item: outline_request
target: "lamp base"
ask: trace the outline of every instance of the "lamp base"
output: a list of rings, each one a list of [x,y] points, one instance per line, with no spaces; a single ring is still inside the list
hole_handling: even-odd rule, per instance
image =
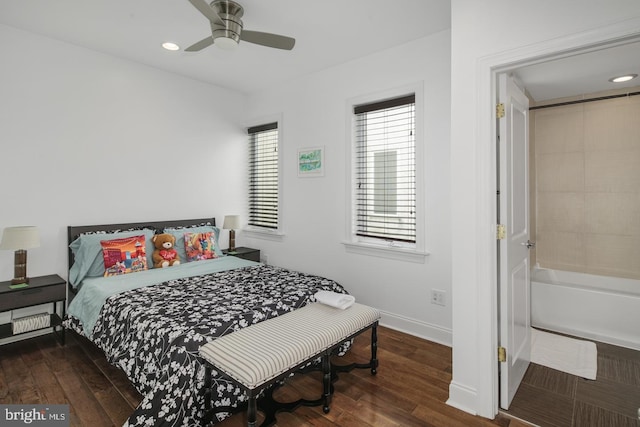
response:
[[[229,233],[229,246],[228,251],[231,252],[235,252],[236,248],[235,243],[235,230],[231,229]]]
[[[14,260],[14,279],[10,282],[13,284],[28,283],[29,279],[26,274],[27,270],[27,250],[16,250]]]

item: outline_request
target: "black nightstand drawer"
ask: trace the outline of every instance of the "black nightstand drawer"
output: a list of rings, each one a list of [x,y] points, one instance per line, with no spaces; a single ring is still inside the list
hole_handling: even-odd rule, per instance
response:
[[[52,301],[65,300],[66,296],[66,287],[64,283],[51,286],[27,288],[17,291],[5,294],[0,301],[0,312],[5,311],[41,304],[48,303]]]

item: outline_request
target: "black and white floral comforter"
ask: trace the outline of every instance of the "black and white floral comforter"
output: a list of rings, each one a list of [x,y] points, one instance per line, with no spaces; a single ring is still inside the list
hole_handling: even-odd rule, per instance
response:
[[[213,339],[269,318],[300,308],[313,300],[313,295],[319,290],[346,292],[339,284],[331,280],[272,266],[258,265],[206,275],[174,280],[121,293],[109,298],[101,311],[93,333],[93,340],[105,353],[110,362],[122,369],[143,396],[143,400],[124,426],[199,426],[204,413],[204,366],[197,352],[201,346]],[[241,389],[214,371],[214,405],[221,407],[235,405],[244,399]],[[70,318],[64,323],[82,334],[82,328],[76,318]]]

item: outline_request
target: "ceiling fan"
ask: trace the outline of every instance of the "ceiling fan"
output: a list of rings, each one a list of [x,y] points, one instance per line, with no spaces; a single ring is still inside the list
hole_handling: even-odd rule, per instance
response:
[[[279,35],[270,33],[244,30],[241,18],[244,12],[243,7],[234,1],[230,0],[215,0],[209,4],[204,0],[189,0],[189,2],[209,20],[211,25],[212,35],[205,38],[188,47],[185,50],[190,52],[199,51],[215,43],[218,46],[224,49],[232,49],[236,47],[241,40],[269,47],[287,50],[293,49],[295,42],[294,38]]]

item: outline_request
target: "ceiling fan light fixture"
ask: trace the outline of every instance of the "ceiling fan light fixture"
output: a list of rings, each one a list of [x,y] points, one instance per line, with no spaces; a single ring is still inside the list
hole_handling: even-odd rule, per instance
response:
[[[223,49],[228,50],[235,49],[241,40],[251,43],[268,47],[286,50],[292,50],[295,44],[295,39],[289,37],[276,34],[257,31],[243,31],[243,26],[242,17],[244,13],[243,7],[239,4],[232,0],[214,0],[210,3],[206,0],[188,0],[209,21],[211,28],[211,37],[206,37],[184,50],[188,52],[197,52],[214,44]]]
[[[229,37],[218,37],[214,39],[214,44],[224,50],[233,50],[237,48],[238,46],[238,42],[236,39]]]
[[[172,51],[176,51],[180,49],[180,47],[176,44],[172,42],[164,42],[163,44],[162,42],[162,47],[167,50]]]
[[[628,75],[617,76],[609,79],[610,82],[616,83],[620,83],[629,81],[637,77],[639,75],[637,74],[626,74]]]

